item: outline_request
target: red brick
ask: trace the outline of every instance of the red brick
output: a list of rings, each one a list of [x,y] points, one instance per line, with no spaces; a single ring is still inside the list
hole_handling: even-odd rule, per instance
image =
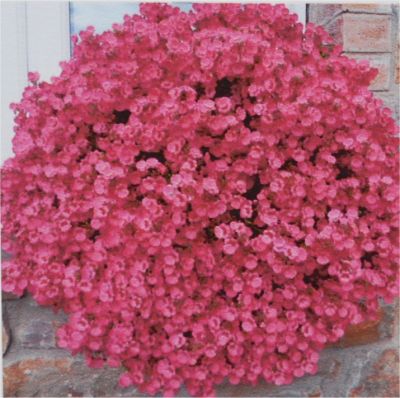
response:
[[[366,321],[362,323],[355,325],[350,325],[347,329],[345,335],[336,343],[332,346],[339,347],[347,347],[356,345],[360,345],[372,343],[378,341],[380,338],[380,332],[379,327],[381,322],[383,318],[383,312],[381,309],[377,320],[373,321]]]
[[[28,359],[26,360],[22,360],[12,365],[8,366],[3,369],[3,375],[4,397],[12,397],[19,396],[19,390],[35,376],[35,373],[45,371],[49,369],[54,372],[56,371],[65,374],[70,370],[71,364],[71,359]]]
[[[343,14],[343,43],[344,51],[355,52],[391,52],[391,16],[387,15],[357,14],[352,14]]]
[[[373,81],[370,86],[370,90],[388,90],[390,83],[390,64],[391,58],[390,54],[368,54],[350,53],[346,53],[346,55],[352,58],[359,60],[365,60],[369,61],[370,65],[375,68],[378,68],[379,72],[377,76]]]
[[[14,351],[3,360],[3,375],[4,397],[11,397],[118,397],[124,396],[135,397],[145,396],[132,387],[127,389],[118,386],[118,380],[123,369],[106,367],[99,369],[88,368],[81,356],[72,356],[66,352],[51,350],[36,350],[32,351],[22,351],[18,353]]]
[[[393,349],[387,349],[379,357],[374,364],[371,372],[362,383],[350,391],[350,397],[400,397],[399,376],[399,355],[397,350]]]

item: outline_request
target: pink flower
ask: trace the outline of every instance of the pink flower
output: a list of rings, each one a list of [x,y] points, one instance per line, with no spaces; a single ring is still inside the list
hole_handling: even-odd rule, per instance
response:
[[[232,102],[231,102],[230,98],[226,97],[221,97],[223,98],[217,98],[215,102],[216,104],[217,110],[222,113],[226,113],[230,111],[232,106]]]
[[[398,130],[390,113],[367,88],[377,72],[366,64],[347,58],[324,30],[309,23],[305,30],[282,5],[256,4],[193,4],[193,13],[186,13],[167,4],[141,4],[141,15],[127,16],[111,30],[97,35],[91,26],[74,39],[73,59],[62,63],[63,75],[41,83],[37,73],[29,73],[29,83],[19,104],[11,104],[15,115],[14,157],[6,161],[2,169],[2,245],[12,258],[2,264],[2,290],[21,295],[27,290],[39,304],[61,309],[70,316],[57,333],[59,346],[84,355],[89,366],[121,368],[120,386],[135,386],[144,394],[176,395],[183,383],[192,396],[214,396],[214,387],[225,379],[233,383],[256,383],[261,378],[277,386],[291,383],[293,378],[316,373],[320,349],[343,336],[348,325],[377,317],[378,299],[392,300],[398,293]]]
[[[203,181],[203,188],[208,192],[211,194],[218,194],[219,192],[218,186],[214,178],[205,178]]]

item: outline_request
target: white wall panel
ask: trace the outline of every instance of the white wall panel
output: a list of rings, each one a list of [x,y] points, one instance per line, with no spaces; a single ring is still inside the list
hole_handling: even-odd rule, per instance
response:
[[[59,62],[70,58],[70,49],[69,4],[67,1],[29,1],[26,3],[27,29],[28,67],[29,71],[35,71],[39,72],[41,76],[41,80],[49,80],[51,76],[59,75],[60,71]]]
[[[65,1],[1,1],[1,138],[1,164],[7,158],[12,156],[12,138],[14,134],[14,114],[9,108],[10,103],[20,101],[24,87],[28,84],[27,75],[28,71],[36,71],[40,73],[42,80],[49,80],[51,76],[57,75],[60,71],[59,62],[69,58],[70,54],[69,7],[69,2]]]
[[[23,90],[27,83],[27,56],[26,33],[26,6],[24,2],[5,1],[1,3],[1,112],[1,163],[7,158],[12,155],[12,145],[11,141],[14,134],[13,130],[14,120],[13,112],[9,108],[10,103],[18,101],[21,97]]]
[[[77,34],[89,25],[95,26],[97,33],[101,33],[106,30],[111,28],[112,24],[116,22],[121,23],[125,14],[132,14],[139,13],[139,2],[127,1],[71,1],[71,33]],[[185,2],[171,2],[171,4],[180,8],[185,11],[191,10],[191,3]]]
[[[297,2],[295,3],[285,3],[289,10],[292,12],[296,13],[298,16],[299,20],[303,25],[304,26],[306,22],[306,4],[304,3]]]

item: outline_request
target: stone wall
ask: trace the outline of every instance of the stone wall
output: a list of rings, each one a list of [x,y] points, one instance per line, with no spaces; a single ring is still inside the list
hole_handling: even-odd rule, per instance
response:
[[[117,386],[119,369],[107,369],[97,370],[87,368],[81,356],[72,357],[67,352],[56,347],[54,330],[67,319],[63,313],[54,314],[51,309],[40,307],[28,296],[16,300],[3,295],[3,315],[7,332],[5,341],[3,332],[3,346],[6,350],[3,360],[3,369],[4,397],[122,397],[145,396],[132,389],[122,389]],[[218,388],[217,393],[220,397],[350,397],[399,397],[398,371],[398,305],[382,305],[380,320],[376,322],[368,322],[351,328],[340,342],[325,349],[322,353],[318,373],[314,376],[309,376],[298,379],[290,386],[276,387],[263,383],[256,387],[223,385]],[[180,396],[188,396],[183,389]]]
[[[119,369],[96,370],[87,368],[80,356],[72,356],[56,347],[55,329],[67,319],[63,313],[54,314],[50,309],[39,307],[29,296],[19,299],[3,294],[3,370],[4,396],[9,397],[23,396],[28,397],[79,397],[86,396],[101,397],[144,396],[131,389],[121,389],[117,385]],[[350,328],[340,342],[323,351],[318,374],[297,379],[292,385],[280,387],[262,384],[256,387],[223,385],[218,388],[216,395],[236,397],[254,396],[263,397],[400,397],[398,376],[399,372],[398,302],[390,305],[383,304],[379,321],[366,323]],[[367,59],[379,69],[379,74],[370,88],[390,106],[398,119],[398,94],[400,75],[398,57],[398,7],[386,4],[350,5],[329,5],[316,4],[308,6],[308,20],[325,26],[343,46],[345,53],[354,58]],[[183,389],[180,395],[187,396]]]

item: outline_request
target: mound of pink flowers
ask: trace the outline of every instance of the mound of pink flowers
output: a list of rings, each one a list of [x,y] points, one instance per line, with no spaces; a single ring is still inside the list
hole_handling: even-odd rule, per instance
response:
[[[4,163],[2,181],[3,249],[13,257],[3,263],[3,290],[21,295],[26,289],[38,303],[68,312],[69,322],[58,330],[58,344],[74,353],[84,353],[90,367],[121,367],[121,386],[133,385],[148,393],[176,394],[183,383],[191,395],[213,396],[215,386],[226,378],[232,383],[291,383],[295,377],[316,373],[320,349],[342,337],[348,325],[376,318],[379,298],[391,301],[398,293],[398,157],[396,126],[391,114],[367,88],[378,71],[344,56],[323,29],[309,24],[305,31],[284,6],[197,4],[189,14],[167,5],[142,4],[141,15],[128,16],[109,31],[97,36],[90,27],[76,38],[72,61],[62,63],[62,74],[49,82],[38,82],[38,75],[32,72],[21,102],[12,106],[16,113],[15,157]]]

